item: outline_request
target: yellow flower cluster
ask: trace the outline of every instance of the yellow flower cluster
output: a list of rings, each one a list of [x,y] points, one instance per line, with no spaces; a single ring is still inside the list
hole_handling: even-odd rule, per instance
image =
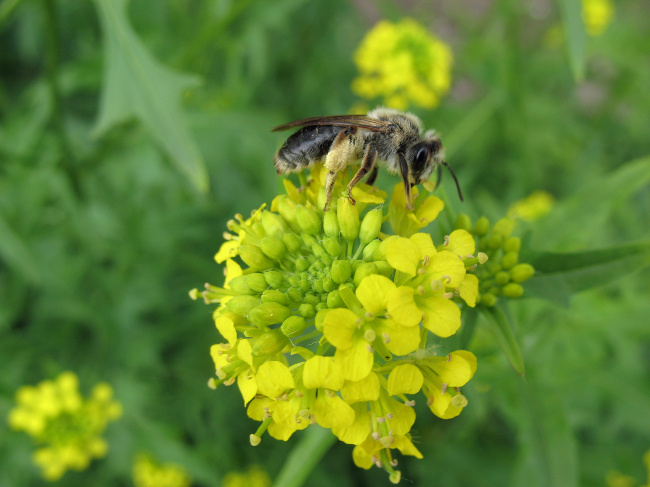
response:
[[[527,197],[512,204],[508,210],[508,216],[512,218],[518,218],[530,222],[541,218],[550,212],[555,202],[555,198],[549,193],[541,190],[534,192]]]
[[[644,454],[643,459],[647,472],[647,483],[640,485],[634,477],[622,473],[618,471],[611,471],[607,474],[606,481],[608,487],[650,487],[650,451],[648,451]]]
[[[472,235],[464,230],[456,230],[437,246],[427,233],[415,233],[433,220],[444,206],[438,198],[421,194],[415,201],[414,210],[406,210],[402,183],[396,185],[390,205],[385,204],[386,194],[362,183],[352,190],[357,205],[351,204],[344,189],[346,181],[337,183],[329,211],[324,213],[324,169],[318,165],[300,189],[285,179],[286,195],[277,196],[268,211],[264,206],[245,219],[240,216],[228,223],[228,238],[214,258],[226,264],[226,278],[223,287],[208,285],[203,293],[193,290],[191,295],[220,305],[214,313],[215,325],[226,341],[211,347],[217,378],[209,380],[212,387],[237,383],[250,417],[262,423],[250,440],[257,445],[264,433],[285,441],[295,432],[315,423],[330,430],[343,442],[354,445],[353,458],[358,467],[382,466],[394,482],[399,480],[391,450],[422,458],[409,433],[415,420],[414,395],[422,393],[431,412],[442,419],[457,417],[468,402],[460,390],[472,377],[477,367],[475,356],[464,349],[438,355],[440,348],[426,345],[429,332],[441,339],[455,334],[461,324],[461,305],[474,306],[478,292],[478,277],[468,272],[479,264]],[[395,235],[381,233],[384,220],[392,224]]]
[[[165,464],[161,464],[148,455],[144,454],[139,454],[135,460],[133,470],[133,479],[135,487],[189,487],[191,483],[191,479],[183,467],[172,463]]]
[[[101,436],[108,422],[121,417],[122,411],[120,403],[112,400],[113,391],[109,384],[103,383],[95,385],[88,399],[83,399],[78,390],[78,378],[73,372],[63,372],[54,381],[46,380],[35,386],[23,386],[17,391],[16,398],[17,406],[9,412],[9,424],[13,429],[26,431],[40,445],[44,445],[36,450],[33,457],[34,462],[41,468],[44,478],[51,481],[57,480],[69,469],[84,470],[93,458],[100,458],[106,455],[108,447],[105,440]]]
[[[393,108],[402,110],[412,105],[428,108],[432,108],[438,105],[442,96],[448,92],[451,84],[451,68],[453,59],[450,47],[435,37],[413,19],[405,19],[397,23],[381,21],[366,34],[355,54],[354,59],[360,74],[352,83],[352,90],[361,97],[367,99],[381,98],[384,105]]]
[[[614,14],[614,6],[611,0],[582,0],[583,13],[582,14],[586,29],[589,35],[594,36],[598,36],[603,33],[612,21]]]
[[[486,217],[480,217],[473,226],[469,216],[462,214],[456,219],[455,228],[466,230],[477,238],[480,259],[482,263],[489,259],[486,265],[478,267],[475,272],[480,282],[478,302],[485,306],[494,306],[501,295],[507,298],[518,298],[524,294],[522,283],[534,275],[534,269],[529,263],[519,263],[519,253],[521,245],[521,238],[511,236],[515,226],[515,220],[511,218],[502,218],[492,226]]]
[[[253,465],[244,472],[228,472],[223,478],[221,483],[222,487],[271,487],[271,480],[267,472],[260,466]]]

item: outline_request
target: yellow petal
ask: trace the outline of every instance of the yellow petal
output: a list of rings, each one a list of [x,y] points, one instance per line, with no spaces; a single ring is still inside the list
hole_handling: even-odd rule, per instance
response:
[[[352,381],[358,381],[366,377],[371,371],[373,363],[373,353],[368,348],[368,343],[364,340],[359,340],[351,347],[345,350],[339,349],[335,352],[335,359],[340,362],[340,366],[346,379]]]
[[[245,361],[248,364],[252,366],[253,365],[252,354],[251,339],[243,339],[239,341],[237,347],[237,352],[238,358]]]
[[[420,341],[420,328],[417,326],[404,326],[392,319],[381,319],[375,327],[376,332],[380,335],[386,346],[391,353],[399,356],[406,355],[415,351],[419,347]]]
[[[460,293],[460,297],[466,302],[468,306],[475,307],[478,294],[478,289],[479,281],[476,275],[467,273],[465,277],[458,288]]]
[[[352,190],[352,195],[355,200],[360,203],[379,204],[383,203],[386,197],[386,193],[382,191],[377,190],[377,188],[373,186],[368,188],[374,192],[366,192],[361,186],[355,186]]]
[[[462,257],[466,257],[474,254],[475,250],[475,241],[473,236],[468,231],[461,229],[453,231],[449,236],[449,241],[446,247],[446,249]]]
[[[423,374],[417,366],[410,364],[404,364],[396,367],[391,371],[388,380],[388,386],[387,390],[389,395],[412,394],[419,392],[422,387],[424,380]]]
[[[417,208],[416,213],[417,218],[422,222],[427,224],[432,221],[435,220],[444,207],[444,203],[438,198],[434,196],[428,196],[419,208]]]
[[[227,340],[230,345],[234,347],[237,339],[237,333],[235,329],[234,322],[230,319],[224,316],[220,316],[215,319],[215,323],[216,327],[222,336]]]
[[[415,276],[416,274],[417,266],[422,257],[418,247],[412,240],[405,238],[398,238],[390,242],[386,249],[386,259],[392,267],[411,276]]]
[[[451,336],[459,329],[461,324],[460,317],[460,311],[457,305],[453,302],[447,299],[440,297],[431,297],[418,301],[419,308],[424,312],[423,326],[435,334],[443,338]]]
[[[237,249],[240,245],[240,240],[229,240],[224,242],[221,246],[219,250],[215,255],[214,258],[217,263],[221,263],[239,254]]]
[[[305,387],[309,389],[322,388],[338,391],[344,383],[344,379],[339,368],[335,362],[333,357],[326,357],[317,355],[305,361],[303,372],[303,382]]]
[[[418,325],[422,319],[422,311],[419,310],[414,299],[414,288],[407,286],[400,286],[392,291],[389,296],[387,309],[392,318],[401,324],[408,327]]]
[[[376,274],[372,274],[365,277],[361,282],[356,291],[356,295],[359,300],[365,309],[369,312],[376,315],[384,314],[388,301],[389,297],[395,289],[395,285],[391,280],[384,276]]]
[[[433,280],[442,280],[447,287],[457,287],[461,284],[466,272],[464,264],[457,254],[444,250],[431,257],[426,269],[427,277]]]
[[[237,376],[237,384],[243,399],[245,405],[254,398],[257,393],[257,384],[253,374],[242,373]]]
[[[232,259],[228,259],[226,263],[226,272],[225,287],[228,288],[227,284],[236,277],[243,275],[242,269],[240,265]]]
[[[286,192],[289,197],[297,203],[302,204],[304,203],[304,198],[300,194],[298,190],[294,184],[288,179],[284,179],[283,183]]]
[[[346,381],[341,390],[341,397],[349,404],[360,402],[374,401],[379,399],[380,387],[379,379],[375,373],[372,372],[364,378],[358,381]]]
[[[259,367],[255,378],[257,382],[259,393],[271,398],[276,398],[280,396],[286,391],[294,388],[295,384],[289,368],[284,364],[278,361],[267,361]]]
[[[437,375],[441,383],[445,383],[449,387],[462,387],[471,379],[476,369],[476,359],[474,355],[469,352],[462,350],[451,353],[445,357],[433,357],[429,363],[431,367]]]
[[[266,397],[260,397],[255,399],[248,405],[247,412],[248,417],[257,421],[264,421],[267,409],[272,409],[276,401]]]
[[[336,427],[332,428],[332,433],[345,443],[357,445],[365,441],[368,436],[371,432],[371,421],[370,414],[365,403],[359,403],[352,405],[355,415],[354,422],[350,425],[343,427]]]
[[[437,251],[434,245],[430,235],[423,233],[418,233],[411,236],[410,239],[412,241],[417,245],[420,250],[422,256],[431,256],[437,253]]]
[[[318,394],[310,409],[316,420],[319,425],[325,428],[346,427],[351,425],[354,421],[355,417],[355,413],[351,406],[347,404],[337,395],[330,395],[321,390]]]
[[[358,329],[356,325],[357,317],[353,312],[348,309],[342,308],[337,308],[328,311],[322,323],[323,333],[327,340],[339,350],[351,347],[353,343],[354,334]]]

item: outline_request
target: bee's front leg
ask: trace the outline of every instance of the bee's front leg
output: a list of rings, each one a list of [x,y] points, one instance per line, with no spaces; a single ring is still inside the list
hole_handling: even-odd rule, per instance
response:
[[[356,204],[351,192],[354,186],[373,168],[376,157],[376,150],[373,144],[368,144],[366,148],[363,160],[361,166],[353,178],[348,185],[348,197],[351,203]]]
[[[411,199],[411,187],[409,182],[408,171],[408,165],[404,156],[402,153],[398,153],[399,164],[401,176],[403,180],[404,188],[405,192],[406,208],[410,210],[413,210]]]
[[[331,199],[331,195],[336,182],[336,178],[338,173],[347,167],[352,156],[353,148],[353,137],[357,131],[357,127],[348,127],[340,131],[334,140],[326,157],[324,166],[329,170],[325,180],[326,202],[323,211],[327,211]]]

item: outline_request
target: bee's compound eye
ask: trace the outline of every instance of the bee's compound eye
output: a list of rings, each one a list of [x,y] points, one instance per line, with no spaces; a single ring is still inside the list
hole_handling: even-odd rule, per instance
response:
[[[426,162],[428,158],[429,152],[428,148],[427,147],[423,147],[418,150],[414,160],[414,165],[417,167],[423,167]]]

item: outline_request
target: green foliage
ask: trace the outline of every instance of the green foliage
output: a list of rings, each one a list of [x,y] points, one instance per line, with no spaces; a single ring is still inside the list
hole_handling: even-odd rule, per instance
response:
[[[338,444],[328,452],[315,438],[295,436],[288,444],[267,439],[254,449],[247,441],[256,424],[246,418],[236,390],[210,391],[205,382],[215,374],[208,347],[220,341],[207,308],[188,299],[187,291],[207,280],[221,284],[221,268],[210,264],[230,217],[270,202],[281,186],[271,163],[284,135],[270,133],[270,127],[301,117],[347,112],[356,100],[349,86],[355,75],[352,55],[363,35],[380,18],[414,17],[451,45],[455,60],[451,92],[434,111],[413,110],[427,126],[438,129],[467,202],[459,203],[449,176],[437,193],[447,204],[436,232],[448,233],[458,211],[498,221],[512,203],[541,188],[553,194],[558,202],[545,218],[518,226],[523,239],[521,260],[532,263],[538,273],[523,284],[525,296],[502,307],[465,314],[460,342],[479,357],[475,381],[463,390],[470,404],[456,420],[424,422],[415,441],[426,460],[399,459],[404,478],[419,485],[603,486],[607,471],[616,469],[643,480],[642,454],[650,447],[650,336],[649,263],[650,153],[647,118],[650,107],[650,73],[646,67],[650,8],[644,1],[617,2],[615,20],[600,37],[586,37],[577,2],[421,2],[407,7],[395,2],[218,0],[209,2],[6,0],[0,4],[0,377],[0,416],[6,417],[18,388],[72,369],[79,375],[83,391],[100,381],[110,382],[124,408],[124,418],[108,427],[109,454],[83,472],[68,472],[59,485],[131,485],[132,460],[145,450],[161,461],[184,465],[198,485],[216,485],[226,472],[261,463],[275,479],[286,459],[290,459],[280,478],[307,478],[306,485],[373,485],[386,481],[380,471],[360,471],[350,462],[350,446]],[[43,485],[30,458],[33,446],[27,436],[8,429],[0,425],[0,485]],[[377,184],[387,190],[399,180],[381,171]],[[324,455],[309,475],[310,463]]]

